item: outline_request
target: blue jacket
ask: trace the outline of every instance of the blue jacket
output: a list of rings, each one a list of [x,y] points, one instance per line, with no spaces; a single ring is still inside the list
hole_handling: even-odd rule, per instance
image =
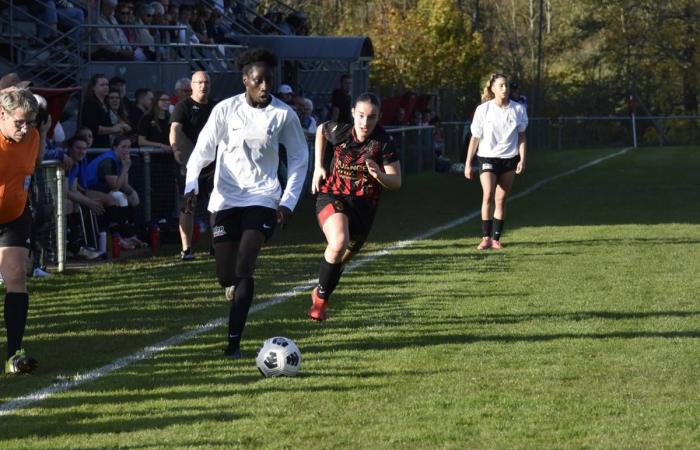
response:
[[[113,150],[106,151],[91,161],[87,166],[85,173],[84,185],[88,189],[106,192],[110,190],[110,188],[106,183],[104,179],[99,179],[99,167],[102,162],[107,159],[112,159],[117,165],[117,174],[121,173],[122,168],[122,164],[121,162]]]

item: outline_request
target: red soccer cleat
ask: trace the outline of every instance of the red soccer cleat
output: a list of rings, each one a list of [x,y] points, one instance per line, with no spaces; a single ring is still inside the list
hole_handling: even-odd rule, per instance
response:
[[[327,316],[326,311],[327,301],[319,297],[317,292],[318,288],[316,286],[313,290],[311,295],[312,299],[312,305],[308,312],[308,316],[313,320],[321,322],[326,320]]]
[[[491,248],[494,249],[502,249],[503,247],[499,240],[492,240]]]

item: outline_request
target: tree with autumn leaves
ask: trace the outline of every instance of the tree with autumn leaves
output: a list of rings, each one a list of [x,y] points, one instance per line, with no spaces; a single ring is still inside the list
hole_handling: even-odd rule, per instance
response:
[[[554,117],[558,115],[605,115],[626,114],[630,94],[638,99],[642,115],[697,114],[700,77],[700,0],[512,0],[289,0],[289,5],[306,11],[313,33],[331,35],[365,35],[372,39],[375,55],[370,74],[372,85],[385,96],[412,90],[427,93],[439,93],[443,102],[454,101],[470,109],[477,102],[483,81],[492,70],[508,73],[520,82],[522,92],[538,103],[537,115]]]

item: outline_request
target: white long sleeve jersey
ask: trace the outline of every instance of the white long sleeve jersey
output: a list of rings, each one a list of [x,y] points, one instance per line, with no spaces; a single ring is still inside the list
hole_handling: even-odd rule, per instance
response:
[[[274,97],[269,105],[263,109],[251,107],[246,101],[244,93],[222,101],[215,106],[207,122],[199,134],[194,150],[187,163],[187,169],[185,193],[192,191],[198,192],[198,178],[202,169],[216,159],[214,185],[208,206],[209,211],[214,212],[235,207],[262,206],[276,209],[281,205],[293,210],[297,204],[303,185],[308,163],[308,146],[297,115],[288,105]],[[278,178],[279,144],[285,145],[287,155],[288,177],[286,188],[283,194]]]

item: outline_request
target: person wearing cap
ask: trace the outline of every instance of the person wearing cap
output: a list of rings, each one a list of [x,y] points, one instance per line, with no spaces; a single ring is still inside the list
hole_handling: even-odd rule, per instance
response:
[[[293,90],[290,85],[286,84],[281,84],[278,89],[278,97],[283,101],[289,105],[291,105],[293,101]]]
[[[27,89],[6,89],[0,92],[0,166],[0,216],[0,270],[6,289],[4,304],[4,319],[7,335],[7,358],[4,369],[6,373],[15,374],[32,372],[38,363],[21,348],[26,325],[29,302],[26,280],[26,272],[25,263],[29,254],[31,225],[32,218],[28,203],[29,188],[33,172],[42,155],[46,134],[51,124],[50,116],[38,129],[36,119],[39,107],[34,95]]]
[[[519,91],[519,87],[518,83],[513,81],[509,84],[510,90],[509,99],[513,101],[521,104],[527,108],[527,96],[521,95]]]

